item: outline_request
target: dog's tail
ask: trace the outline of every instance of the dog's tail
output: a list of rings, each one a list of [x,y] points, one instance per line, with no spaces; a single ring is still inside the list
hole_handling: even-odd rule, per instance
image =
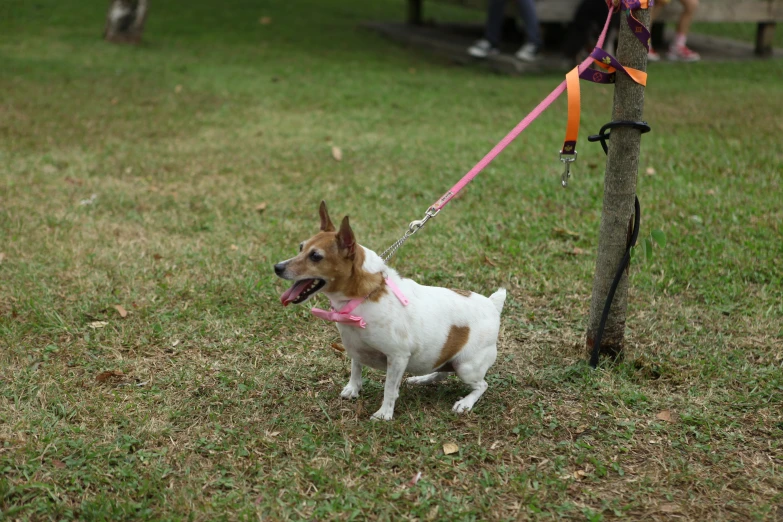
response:
[[[490,301],[494,304],[497,309],[500,314],[503,309],[506,296],[506,291],[504,288],[500,288],[489,297]]]

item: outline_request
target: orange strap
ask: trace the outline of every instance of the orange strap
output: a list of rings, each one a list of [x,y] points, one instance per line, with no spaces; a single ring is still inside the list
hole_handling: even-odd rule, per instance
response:
[[[647,73],[643,71],[628,67],[625,67],[624,69],[628,75],[638,84],[646,87]],[[605,70],[609,73],[616,72],[616,68],[612,67],[612,66],[602,62],[594,59],[594,63]]]
[[[635,69],[629,67],[625,67],[626,72],[636,83],[646,87],[647,76],[646,72]]]
[[[565,139],[561,154],[574,154],[576,151],[576,144],[578,137],[580,122],[581,101],[580,96],[579,71],[577,66],[566,75],[566,82],[568,101],[568,119]]]

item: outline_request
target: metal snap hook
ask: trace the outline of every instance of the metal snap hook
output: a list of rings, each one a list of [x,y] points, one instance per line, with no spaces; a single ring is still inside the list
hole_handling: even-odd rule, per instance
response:
[[[564,188],[566,188],[568,184],[568,180],[570,177],[570,167],[571,163],[575,162],[578,154],[575,149],[572,155],[568,154],[564,154],[561,150],[559,156],[560,161],[564,163],[564,170],[561,177],[561,183]]]

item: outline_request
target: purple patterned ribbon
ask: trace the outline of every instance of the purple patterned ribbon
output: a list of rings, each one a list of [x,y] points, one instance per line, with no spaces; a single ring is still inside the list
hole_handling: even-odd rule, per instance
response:
[[[595,48],[590,56],[596,61],[620,71],[634,79],[634,81],[640,81],[635,77],[643,73],[639,70],[631,74],[620,62],[600,48]],[[580,74],[580,78],[596,83],[614,83],[616,71],[604,71],[593,69],[587,69]]]

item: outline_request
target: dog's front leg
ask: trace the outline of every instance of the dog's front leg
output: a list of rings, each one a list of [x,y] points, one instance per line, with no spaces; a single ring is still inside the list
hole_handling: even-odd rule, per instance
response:
[[[387,361],[386,378],[385,382],[383,403],[380,409],[371,416],[372,420],[391,420],[393,416],[394,408],[396,400],[399,394],[399,390],[403,375],[407,367],[409,356],[388,356]]]
[[[358,359],[351,358],[351,375],[348,384],[343,389],[340,396],[347,399],[358,397],[362,387],[362,366]]]

